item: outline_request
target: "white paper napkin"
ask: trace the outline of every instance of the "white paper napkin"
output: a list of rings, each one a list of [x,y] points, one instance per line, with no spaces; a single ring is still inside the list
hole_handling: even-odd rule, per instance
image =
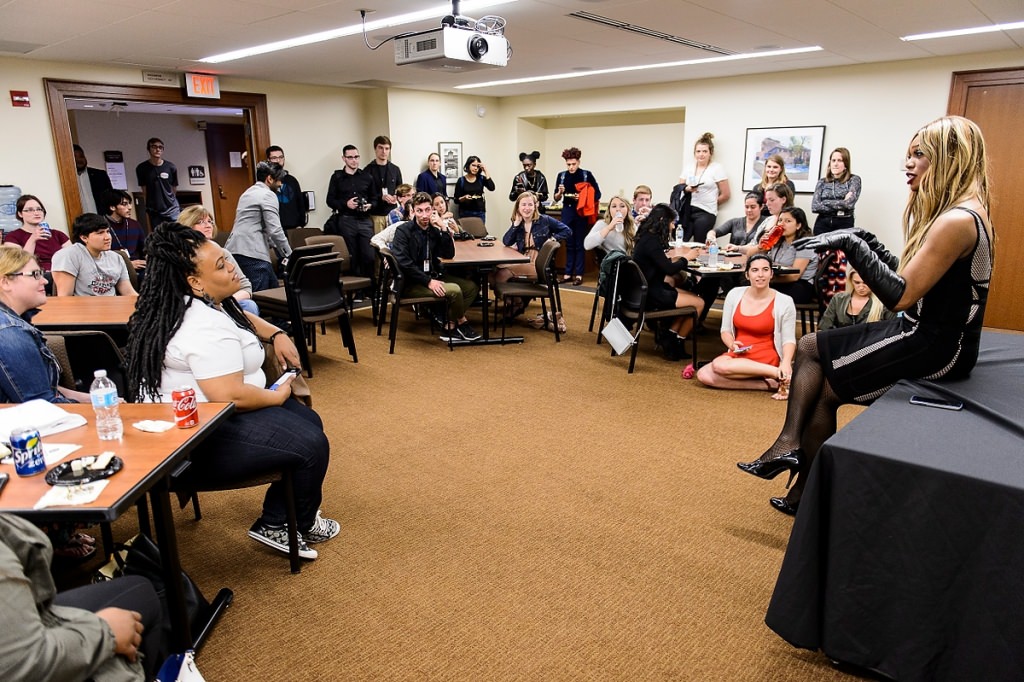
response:
[[[175,426],[174,422],[159,420],[145,420],[133,423],[133,427],[146,432],[158,433],[166,431]]]
[[[108,480],[102,480],[83,485],[69,486],[54,486],[38,500],[33,509],[42,509],[47,507],[66,506],[75,506],[89,503],[97,499],[109,482]]]

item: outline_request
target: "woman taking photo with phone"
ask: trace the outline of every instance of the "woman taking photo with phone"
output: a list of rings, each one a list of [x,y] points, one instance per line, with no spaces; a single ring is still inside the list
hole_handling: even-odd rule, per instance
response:
[[[291,467],[300,536],[299,557],[315,560],[318,552],[307,545],[332,539],[341,530],[337,522],[321,517],[322,486],[329,460],[330,446],[317,413],[291,397],[289,384],[270,391],[262,367],[265,357],[263,342],[271,344],[282,366],[299,366],[298,351],[284,331],[240,309],[232,294],[239,288],[238,271],[225,255],[225,250],[196,231],[171,221],[158,226],[147,240],[149,270],[129,325],[128,362],[128,394],[131,401],[171,402],[171,391],[185,384],[194,388],[198,402],[234,402],[236,411],[207,438],[192,457],[187,476],[205,484],[236,481]],[[284,483],[276,481],[266,491],[262,513],[247,533],[252,539],[288,554]]]
[[[966,118],[951,116],[937,119],[918,131],[908,146],[905,168],[910,193],[903,219],[905,246],[899,259],[888,251],[872,234],[861,231],[835,231],[803,240],[798,246],[817,250],[840,249],[887,309],[904,314],[890,320],[857,325],[805,335],[800,339],[785,425],[772,446],[754,462],[737,464],[743,471],[769,479],[786,470],[801,476],[785,498],[772,498],[771,505],[788,514],[796,513],[809,467],[821,444],[836,431],[836,410],[845,403],[869,404],[901,379],[926,377],[932,381],[966,378],[976,362],[993,261],[993,232],[988,218],[989,194],[985,145],[980,129]]]

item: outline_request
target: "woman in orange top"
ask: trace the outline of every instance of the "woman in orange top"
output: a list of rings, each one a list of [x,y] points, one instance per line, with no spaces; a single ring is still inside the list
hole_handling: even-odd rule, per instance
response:
[[[765,254],[755,254],[746,263],[745,274],[751,286],[733,288],[727,296],[723,308],[721,339],[729,350],[698,370],[697,377],[704,385],[717,388],[746,389],[779,389],[772,397],[784,401],[788,396],[788,386],[796,347],[795,330],[795,306],[791,297],[771,289],[772,263]]]

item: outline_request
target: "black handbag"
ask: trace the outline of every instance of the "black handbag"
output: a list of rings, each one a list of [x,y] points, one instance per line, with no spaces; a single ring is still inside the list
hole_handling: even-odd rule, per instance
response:
[[[140,534],[117,547],[112,557],[112,561],[98,571],[93,582],[97,582],[127,575],[137,575],[147,578],[152,584],[160,599],[165,614],[169,614],[166,588],[160,551],[150,538]],[[181,577],[189,625],[194,631],[211,606],[192,579],[182,570]]]
[[[336,211],[334,211],[325,222],[323,228],[324,233],[330,235],[341,235],[340,220],[340,214]]]

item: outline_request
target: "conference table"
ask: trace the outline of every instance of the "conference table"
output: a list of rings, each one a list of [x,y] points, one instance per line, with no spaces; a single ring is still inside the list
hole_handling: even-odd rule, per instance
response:
[[[491,338],[489,331],[489,278],[499,265],[530,263],[529,257],[510,247],[505,246],[501,241],[466,240],[454,242],[455,256],[450,259],[442,259],[443,264],[476,268],[482,301],[483,321],[482,337],[475,341],[455,340],[452,345],[473,345],[511,343],[522,343],[525,339],[521,336],[498,338]]]
[[[169,605],[174,651],[196,648],[233,598],[231,590],[222,588],[199,624],[199,633],[193,638],[180,577],[181,569],[168,486],[170,476],[185,464],[191,452],[234,411],[234,403],[198,403],[199,425],[189,429],[172,428],[160,433],[143,432],[131,425],[142,420],[174,421],[173,405],[164,403],[120,404],[120,414],[124,423],[124,435],[120,441],[102,441],[98,439],[92,407],[88,404],[61,404],[63,410],[86,417],[86,425],[43,437],[43,443],[64,443],[82,445],[80,449],[67,456],[65,460],[110,451],[124,461],[123,468],[108,479],[108,484],[95,501],[71,506],[55,506],[35,509],[36,502],[51,489],[41,473],[30,477],[16,476],[13,464],[0,464],[0,471],[10,474],[10,481],[0,494],[0,512],[12,513],[34,522],[111,523],[148,495],[150,499]],[[146,533],[149,518],[140,515],[140,526]]]
[[[32,323],[38,328],[44,330],[84,330],[123,331],[127,329],[128,321],[135,309],[137,296],[55,296],[47,298],[46,302],[32,318]]]
[[[954,382],[902,381],[824,444],[814,461],[766,617],[768,626],[796,647],[822,650],[828,657],[900,680],[1024,680],[1024,589],[1020,588],[1024,567],[1024,404],[1020,399],[1024,378],[1024,336],[985,332],[978,363],[968,379]],[[960,412],[910,404],[911,395],[952,398],[965,404]]]

